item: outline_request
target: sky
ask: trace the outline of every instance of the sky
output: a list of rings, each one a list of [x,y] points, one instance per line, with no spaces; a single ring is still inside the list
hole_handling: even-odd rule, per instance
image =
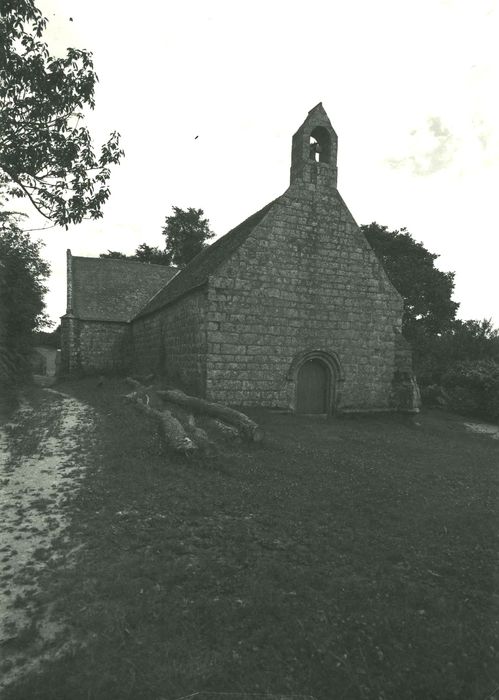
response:
[[[499,11],[495,0],[297,0],[143,0],[139,3],[112,0],[36,0],[49,22],[45,37],[52,53],[62,54],[69,45],[91,50],[99,79],[95,107],[86,120],[98,148],[113,130],[120,132],[126,158],[112,170],[111,195],[98,221],[85,221],[67,230],[55,227],[30,234],[45,241],[44,256],[53,267],[46,301],[49,315],[55,322],[65,311],[65,251],[69,247],[74,255],[96,256],[110,249],[132,254],[138,244],[163,245],[162,227],[173,206],[202,208],[218,238],[285,190],[288,186],[292,136],[313,106],[322,101],[339,139],[338,188],[358,224],[376,222],[395,230],[404,227],[438,257],[438,269],[455,272],[455,300],[460,302],[459,318],[489,318],[499,327],[497,187],[499,183]],[[47,224],[33,215],[28,226],[35,228]]]

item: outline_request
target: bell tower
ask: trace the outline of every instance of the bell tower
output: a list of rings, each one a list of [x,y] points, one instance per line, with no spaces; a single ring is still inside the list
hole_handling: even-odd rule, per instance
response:
[[[302,125],[293,136],[292,145],[291,184],[298,182],[316,187],[331,189],[337,187],[337,136],[321,103],[318,103],[310,112]]]

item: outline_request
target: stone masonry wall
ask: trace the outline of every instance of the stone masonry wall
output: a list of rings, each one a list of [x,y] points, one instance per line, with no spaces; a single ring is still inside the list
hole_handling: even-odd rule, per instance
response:
[[[71,315],[67,314],[61,318],[61,374],[64,376],[70,374],[76,362],[76,358],[77,354],[73,339],[74,335],[74,319]]]
[[[401,329],[402,300],[389,281],[336,189],[327,182],[321,188],[321,163],[316,163],[313,183],[299,182],[291,186],[238,250],[209,281],[207,398],[235,405],[295,406],[296,383],[289,371],[292,361],[300,352],[319,351],[331,354],[339,360],[343,378],[338,393],[339,409],[384,409],[390,407],[392,382],[395,368],[395,328]]]
[[[80,373],[84,374],[122,372],[127,369],[129,362],[129,323],[121,323],[98,321],[88,321],[64,317],[62,323],[61,343],[63,365],[61,369],[64,374],[73,373]]]
[[[139,373],[160,373],[169,381],[191,393],[201,396],[205,395],[206,365],[206,289],[198,290],[151,314],[135,319],[132,323],[132,330],[134,357],[134,369]]]

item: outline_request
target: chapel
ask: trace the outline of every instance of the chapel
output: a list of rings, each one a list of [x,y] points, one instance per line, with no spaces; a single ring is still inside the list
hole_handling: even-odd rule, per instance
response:
[[[73,257],[68,250],[68,309],[62,320],[62,365],[67,373],[128,372],[161,375],[167,382],[197,396],[230,405],[278,407],[303,413],[330,414],[339,411],[418,410],[417,387],[413,378],[411,349],[401,334],[403,302],[362,233],[337,189],[337,136],[321,103],[313,108],[292,138],[290,184],[286,191],[198,254],[183,270],[114,259]]]

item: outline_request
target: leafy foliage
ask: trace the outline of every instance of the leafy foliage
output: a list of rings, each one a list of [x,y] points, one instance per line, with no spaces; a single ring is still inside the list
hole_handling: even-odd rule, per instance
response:
[[[474,362],[488,360],[499,362],[499,331],[493,327],[491,321],[485,319],[481,321],[471,320],[455,320],[446,332],[433,337],[426,338],[424,344],[419,345],[420,355],[418,380],[423,384],[439,384],[449,368],[463,362]]]
[[[117,251],[108,250],[107,253],[101,253],[99,257],[104,258],[125,259],[134,259],[134,256],[128,256],[125,254],[121,252]]]
[[[54,330],[50,332],[44,331],[35,331],[32,337],[34,345],[42,345],[55,348],[60,348],[61,344],[61,323]]]
[[[165,250],[143,243],[137,247],[134,254],[129,256],[121,252],[109,250],[99,256],[121,259],[135,260],[140,262],[170,266],[171,265],[181,268],[186,266],[195,256],[205,248],[209,239],[213,238],[214,234],[210,229],[208,219],[203,218],[204,213],[202,209],[189,208],[186,210],[173,206],[173,215],[166,217],[163,233],[166,239],[165,244]]]
[[[92,56],[88,51],[70,48],[62,59],[51,56],[47,46],[41,39],[47,22],[32,0],[2,0],[0,11],[0,187],[7,196],[27,197],[39,213],[56,224],[65,226],[80,222],[86,215],[96,219],[102,216],[101,207],[111,194],[107,184],[110,174],[109,165],[119,162],[123,154],[119,146],[119,135],[114,132],[100,150],[100,155],[95,155],[88,129],[79,124],[84,117],[84,108],[94,108],[94,91],[97,77],[93,69]]]
[[[362,225],[361,229],[384,268],[391,282],[404,299],[403,331],[408,340],[417,342],[421,336],[433,336],[449,329],[455,317],[459,304],[451,299],[454,287],[454,273],[441,271],[436,268],[434,263],[438,255],[429,252],[422,244],[415,241],[405,228],[391,232],[386,227],[373,222],[369,225]]]
[[[445,352],[448,361],[457,362],[467,360],[471,360],[476,361],[481,360],[492,359],[499,363],[499,330],[494,328],[490,319],[483,319],[482,321],[472,320],[463,321],[457,320],[452,324],[451,335],[453,341],[449,342],[449,335],[443,337],[443,342],[447,341],[447,346]]]
[[[443,377],[442,382],[448,393],[450,406],[456,411],[490,420],[499,420],[499,363],[489,359],[475,361],[466,361],[452,365]]]
[[[431,253],[420,243],[416,242],[406,229],[390,231],[386,227],[374,223],[360,227],[392,282],[404,299],[403,331],[413,348],[416,374],[424,395],[431,404],[436,395],[451,409],[488,419],[499,418],[499,331],[493,327],[490,320],[459,320],[454,317],[460,305],[452,300],[454,285],[454,273],[442,272],[435,267],[436,254]]]
[[[162,250],[155,246],[150,246],[143,242],[135,251],[135,257],[137,261],[163,265],[170,265],[170,260],[166,251]]]
[[[428,404],[439,403],[457,412],[491,420],[499,419],[499,331],[493,327],[490,320],[477,321],[473,320],[464,321],[456,320],[449,331],[427,341],[427,346],[420,362],[418,379],[423,388],[423,397]]]
[[[163,250],[155,246],[150,246],[146,243],[142,243],[137,248],[134,254],[130,256],[120,252],[108,250],[107,253],[100,254],[100,258],[109,258],[135,260],[139,262],[169,266],[170,264],[170,256]]]
[[[205,248],[208,240],[214,237],[214,233],[210,230],[208,220],[203,217],[204,213],[202,209],[187,208],[187,211],[173,205],[174,214],[166,218],[163,230],[166,240],[165,252],[170,256],[171,264],[181,268],[186,266],[195,256]]]
[[[49,266],[40,256],[41,243],[32,241],[27,233],[20,230],[17,219],[11,212],[0,212],[0,392],[12,392],[19,381],[28,374],[32,332],[47,324],[47,319],[44,312],[45,305],[43,299],[46,289],[44,283],[50,272]]]

